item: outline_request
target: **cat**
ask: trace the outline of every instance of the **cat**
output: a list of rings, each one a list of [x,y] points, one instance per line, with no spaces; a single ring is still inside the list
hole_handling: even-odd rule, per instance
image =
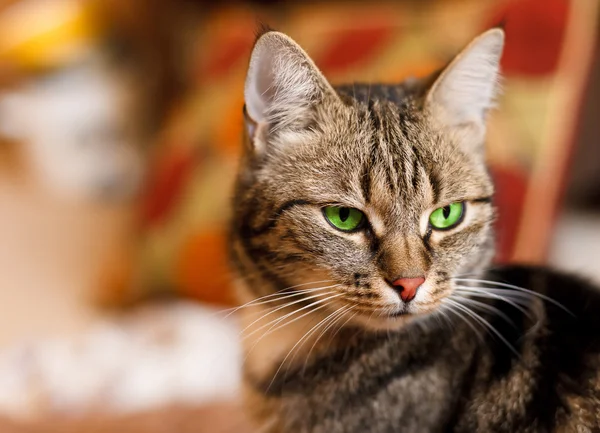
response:
[[[259,432],[371,433],[394,432],[600,432],[600,294],[582,279],[541,267],[511,266],[491,268],[494,251],[494,187],[485,164],[484,146],[487,115],[498,91],[499,65],[504,43],[504,30],[494,27],[476,38],[444,69],[428,78],[395,85],[330,85],[304,50],[285,34],[267,29],[257,38],[251,57],[245,85],[246,138],[234,194],[230,241],[230,255],[239,291],[245,350],[244,376],[246,405]]]

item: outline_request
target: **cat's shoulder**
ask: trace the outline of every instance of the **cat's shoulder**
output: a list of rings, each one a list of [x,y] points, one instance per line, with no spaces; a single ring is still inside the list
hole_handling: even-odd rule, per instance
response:
[[[584,336],[600,341],[600,286],[581,275],[545,266],[510,265],[500,267],[489,273],[487,277],[508,290],[513,290],[518,296],[535,298],[543,301],[547,325],[550,331],[566,336],[570,334]]]

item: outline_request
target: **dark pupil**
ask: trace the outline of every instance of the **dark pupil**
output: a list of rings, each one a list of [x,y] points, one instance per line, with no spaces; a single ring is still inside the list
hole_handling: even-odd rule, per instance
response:
[[[341,221],[344,222],[347,220],[350,214],[350,209],[348,208],[340,208],[339,215]]]
[[[447,206],[443,208],[443,215],[445,219],[449,219],[448,218],[450,215],[450,206]]]

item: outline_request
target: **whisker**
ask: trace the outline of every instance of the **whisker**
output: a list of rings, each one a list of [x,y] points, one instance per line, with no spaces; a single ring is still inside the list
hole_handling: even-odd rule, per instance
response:
[[[341,294],[334,294],[324,299],[320,299],[309,304],[299,309],[293,311],[281,317],[275,319],[271,321],[266,324],[261,326],[245,336],[244,335],[244,340],[245,339],[253,335],[257,332],[269,326],[271,326],[263,337],[267,335],[271,332],[274,332],[281,328],[290,324],[315,311],[324,307],[325,305],[314,310],[310,310],[306,313],[300,316],[295,318],[291,321],[286,323],[280,327],[273,329],[277,325],[289,317],[295,314],[305,310],[313,307],[322,303],[341,296]],[[268,315],[272,314],[274,311],[269,313],[256,320],[242,330],[240,334],[242,334],[251,326],[255,323]],[[298,302],[296,301],[294,304]]]
[[[488,287],[461,286],[460,286],[456,286],[459,287],[471,289],[473,288],[478,289],[483,293],[504,294],[509,295],[516,302],[521,302],[525,306],[530,305],[531,300],[537,298],[530,294],[508,289]],[[527,300],[527,303],[524,301]]]
[[[319,328],[324,327],[328,323],[326,322],[334,321],[338,314],[340,310],[345,307],[342,306],[330,314],[322,320],[315,326],[305,336],[306,339],[305,342],[308,341],[308,337],[313,334],[317,332]],[[285,374],[289,371],[289,367],[293,364],[296,357],[299,351],[302,347],[305,344],[303,343],[294,354],[290,360],[288,364],[289,364]],[[320,334],[315,341],[309,352],[307,357],[303,366],[302,373],[303,374],[305,373],[306,363],[308,361],[308,357],[312,351],[316,344],[316,343],[322,334]]]
[[[442,304],[442,307],[446,307],[447,308],[449,312],[453,313],[469,326],[474,332],[477,336],[480,341],[484,341],[483,337],[478,329],[469,321],[467,317],[463,316],[460,312],[455,310],[452,306],[453,305],[446,304]],[[446,302],[445,298],[442,302]],[[440,309],[437,311],[441,311],[441,307]]]
[[[374,310],[373,310],[370,315],[368,319],[367,320],[365,327],[366,328],[367,328],[370,322],[373,317],[373,315],[378,311]]]
[[[512,320],[503,312],[499,309],[490,305],[486,304],[483,302],[478,301],[465,297],[457,295],[452,298],[455,299],[459,299],[461,302],[470,304],[497,315],[503,319],[514,328],[518,330],[518,328]]]
[[[336,310],[333,314],[327,317],[331,317],[330,323],[326,326],[324,328],[314,342],[309,351],[306,358],[302,371],[304,373],[306,369],[311,354],[315,347],[317,343],[323,336],[331,326],[335,323],[341,318],[343,318],[344,314],[353,308],[352,306],[343,306]]]
[[[468,272],[457,274],[455,276],[456,278],[461,277],[473,277],[482,275],[486,273],[487,272],[494,271],[500,269],[500,266],[496,265],[494,265],[486,267],[485,271],[472,272]]]
[[[312,284],[317,284],[329,282],[334,280],[320,280],[296,285],[284,288],[277,291],[277,292],[254,299],[240,306],[235,307],[227,309],[221,310],[217,313],[224,313],[230,311],[224,318],[226,318],[240,309],[250,306],[257,305],[261,305],[268,302],[260,302],[260,301],[287,294],[284,292],[294,289],[298,287],[304,286]],[[305,293],[309,291],[312,292],[325,289],[325,286],[320,288],[308,289],[303,289],[298,291],[290,295],[296,296],[300,294]]]
[[[492,299],[497,299],[507,303],[524,314],[530,319],[532,319],[531,311],[526,309],[522,306],[518,304],[519,300],[512,300],[504,296],[499,295],[492,291],[491,292],[485,288],[474,287],[464,286],[457,286],[456,291],[460,293],[467,293],[471,296]],[[528,303],[523,305],[529,305]]]
[[[300,299],[284,304],[269,312],[260,317],[248,325],[242,330],[240,334],[243,334],[246,330],[265,317],[269,316],[274,313],[281,310],[296,304],[312,299],[317,298],[321,296],[327,295],[327,293],[323,294],[324,293],[320,293],[307,297],[303,297]],[[333,288],[339,286],[339,284],[329,286],[323,288]]]
[[[324,323],[330,316],[330,315],[324,319],[320,321],[314,326],[306,333],[305,333],[303,337],[299,339],[289,351],[280,364],[267,388],[267,391],[271,387],[275,379],[281,370],[283,366],[286,362],[288,358],[296,348],[304,341]]]
[[[327,344],[326,350],[328,350],[331,343],[335,337],[340,331],[342,329],[346,326],[346,324],[352,320],[352,319],[360,312],[356,311],[345,320],[341,325],[339,325],[335,331],[330,337]],[[356,307],[355,306],[351,306],[353,307],[347,312],[349,312]]]
[[[488,284],[493,286],[504,287],[516,290],[522,292],[531,294],[549,302],[562,309],[569,314],[574,317],[576,316],[573,313],[560,303],[552,298],[532,290],[517,286],[505,283],[488,280],[478,279],[473,279],[455,278],[456,281],[474,282],[477,283]]]
[[[521,357],[520,353],[514,348],[499,331],[486,320],[470,309],[460,303],[450,299],[446,297],[445,301],[452,303],[456,308],[458,308],[486,327],[498,337],[517,357]]]
[[[323,287],[310,289],[302,289],[290,294],[280,293],[282,294],[273,294],[276,295],[272,299],[268,299],[260,302],[255,302],[264,298],[259,298],[236,308],[232,312],[225,316],[225,318],[230,316],[230,315],[243,308],[251,307],[273,303],[283,300],[304,295],[308,293],[312,293],[325,290],[331,287],[328,286]]]
[[[329,297],[321,300],[318,300],[297,310],[295,310],[279,318],[275,319],[259,329],[263,328],[267,326],[272,325],[261,338],[266,336],[273,332],[275,332],[284,327],[299,320],[313,312],[317,311],[330,305],[333,302],[325,302],[335,298],[340,295],[333,295]],[[278,326],[279,324],[297,313],[308,309],[309,311],[305,313],[282,325]],[[324,302],[326,303],[321,306],[313,310],[309,309]],[[253,335],[249,334],[248,336]]]
[[[314,306],[324,301],[329,301],[313,310],[309,310],[309,311],[294,319],[279,326],[277,326],[280,323],[286,318],[302,310],[296,310],[288,314],[284,317],[275,319],[244,337],[246,339],[256,332],[270,325],[272,325],[270,329],[268,330],[256,340],[252,347],[247,353],[244,359],[244,363],[247,358],[261,340],[272,333],[277,331],[290,324],[295,322],[300,319],[306,316],[324,308],[331,304],[332,304],[331,298],[328,298],[323,300],[319,300],[303,308],[306,308]],[[337,294],[331,297],[333,298],[337,297]],[[272,328],[277,325],[275,329]]]
[[[448,326],[449,326],[451,330],[454,329],[452,325],[454,325],[454,324],[451,319],[443,308],[443,304],[441,307],[437,309],[433,315],[439,322],[441,326],[445,323],[437,316],[441,316],[444,320],[448,322]]]

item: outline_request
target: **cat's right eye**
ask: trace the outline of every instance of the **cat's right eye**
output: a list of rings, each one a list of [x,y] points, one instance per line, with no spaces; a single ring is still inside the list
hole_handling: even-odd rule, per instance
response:
[[[432,227],[438,230],[448,230],[458,225],[463,219],[465,208],[464,202],[455,202],[437,209],[432,212],[429,218],[429,222]]]
[[[328,206],[323,208],[323,213],[326,220],[335,228],[341,231],[347,232],[351,232],[361,228],[365,220],[364,214],[359,210],[354,208],[334,206]]]

